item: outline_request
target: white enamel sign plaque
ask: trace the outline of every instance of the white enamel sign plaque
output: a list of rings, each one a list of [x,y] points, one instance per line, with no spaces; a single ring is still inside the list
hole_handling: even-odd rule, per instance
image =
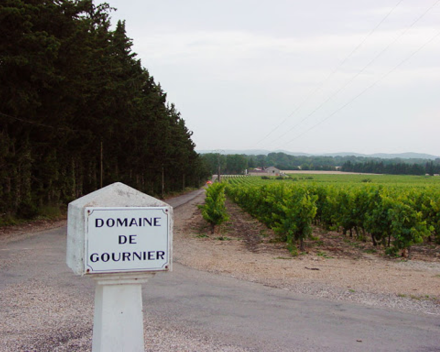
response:
[[[85,263],[87,274],[96,273],[148,271],[157,271],[168,270],[170,263],[170,216],[167,207],[123,207],[119,208],[97,207],[85,207],[85,214],[86,224]]]

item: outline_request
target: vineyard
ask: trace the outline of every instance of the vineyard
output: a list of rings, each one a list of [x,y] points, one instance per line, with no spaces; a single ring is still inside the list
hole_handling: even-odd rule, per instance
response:
[[[227,184],[226,191],[228,196],[243,209],[275,231],[282,241],[286,242],[289,249],[293,254],[297,253],[297,244],[300,251],[304,251],[304,240],[312,234],[312,226],[318,226],[327,230],[338,231],[362,241],[371,241],[374,246],[383,246],[389,255],[403,254],[409,257],[412,245],[428,241],[440,243],[440,178],[419,176],[333,175],[293,175],[284,178],[254,177],[223,177],[223,182]]]

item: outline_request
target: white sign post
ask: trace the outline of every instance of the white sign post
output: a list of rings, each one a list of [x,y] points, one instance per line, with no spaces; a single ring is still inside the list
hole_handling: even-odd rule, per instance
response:
[[[172,264],[172,207],[161,201],[140,192],[121,183],[115,183],[69,203],[68,220],[67,263],[75,274],[90,276],[96,280],[93,337],[93,352],[131,351],[130,352],[144,351],[142,300],[142,284],[146,282],[150,276],[157,272],[170,271]]]

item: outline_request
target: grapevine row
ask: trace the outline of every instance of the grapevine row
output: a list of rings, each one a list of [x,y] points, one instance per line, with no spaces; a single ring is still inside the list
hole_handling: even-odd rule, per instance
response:
[[[365,239],[369,236],[374,245],[383,245],[388,253],[394,255],[403,250],[409,251],[412,245],[422,242],[429,237],[440,243],[440,190],[436,187],[409,187],[376,185],[370,184],[343,185],[273,182],[262,183],[260,178],[240,178],[228,181],[227,193],[230,198],[248,212],[273,229],[287,242],[290,249],[294,252],[296,242],[303,251],[303,240],[312,233],[312,223],[330,230],[340,230]]]

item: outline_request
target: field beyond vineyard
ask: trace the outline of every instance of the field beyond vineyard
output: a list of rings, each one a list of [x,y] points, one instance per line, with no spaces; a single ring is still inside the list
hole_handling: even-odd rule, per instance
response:
[[[422,176],[400,175],[384,175],[334,171],[304,171],[283,171],[288,177],[285,181],[291,180],[304,182],[317,183],[342,183],[346,184],[369,183],[386,185],[387,184],[403,184],[417,186],[427,186],[431,185],[440,187],[440,176]],[[264,185],[264,180],[262,181],[261,177],[257,176],[254,176],[246,182]],[[242,176],[225,176],[228,178],[249,178]],[[280,181],[275,177],[271,177],[270,181]]]

